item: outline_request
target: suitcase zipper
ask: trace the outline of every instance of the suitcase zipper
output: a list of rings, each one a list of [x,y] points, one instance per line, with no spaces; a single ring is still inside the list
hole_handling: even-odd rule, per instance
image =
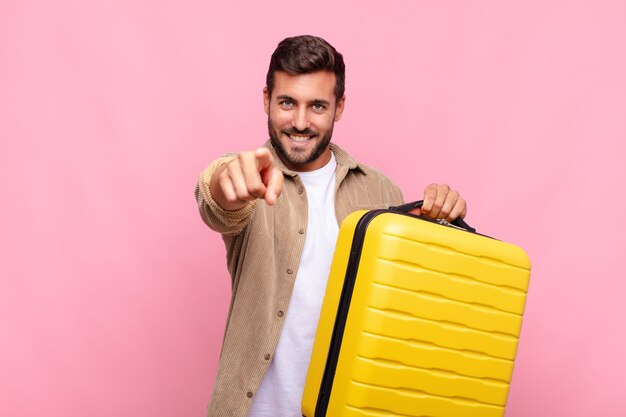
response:
[[[441,225],[451,227],[460,230],[466,231],[468,230],[464,228],[453,224],[449,222],[444,219],[437,219],[436,222]]]

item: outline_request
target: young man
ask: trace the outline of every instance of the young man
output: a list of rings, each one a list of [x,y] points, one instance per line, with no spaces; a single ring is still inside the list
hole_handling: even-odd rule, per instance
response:
[[[397,186],[381,173],[357,162],[331,141],[334,123],[340,120],[345,104],[345,68],[342,55],[323,39],[311,35],[284,39],[272,55],[263,95],[270,139],[262,148],[217,159],[204,170],[196,188],[196,196],[202,217],[209,227],[222,234],[227,250],[227,265],[232,278],[232,296],[217,378],[208,412],[208,417],[265,417],[300,416],[300,401],[339,225],[348,214],[359,209],[383,208],[403,203],[402,195]],[[450,220],[466,214],[466,204],[457,192],[444,185],[431,184],[425,190],[422,214]]]

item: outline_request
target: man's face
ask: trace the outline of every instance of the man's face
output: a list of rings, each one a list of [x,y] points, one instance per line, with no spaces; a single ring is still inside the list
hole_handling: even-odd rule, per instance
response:
[[[292,75],[279,71],[274,74],[274,89],[270,98],[267,88],[264,89],[264,98],[265,110],[268,115],[268,128],[271,142],[284,164],[290,169],[296,171],[311,171],[323,167],[330,159],[330,152],[329,145],[332,135],[334,122],[340,120],[346,97],[342,97],[337,103],[334,92],[336,80],[333,72],[321,71],[308,74]]]

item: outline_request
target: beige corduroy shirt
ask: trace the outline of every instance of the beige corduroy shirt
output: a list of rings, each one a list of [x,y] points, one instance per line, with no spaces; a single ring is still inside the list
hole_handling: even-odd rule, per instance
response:
[[[217,159],[202,172],[195,192],[201,216],[210,228],[222,234],[227,250],[227,264],[232,280],[232,295],[217,377],[208,410],[208,417],[245,417],[255,394],[275,352],[285,317],[289,312],[289,302],[295,278],[297,274],[306,233],[307,217],[307,204],[305,188],[297,173],[286,168],[268,142],[264,145],[269,148],[276,164],[285,176],[283,191],[274,206],[268,206],[264,200],[257,200],[238,210],[228,211],[221,208],[210,195],[209,186],[212,175],[216,168],[232,159],[232,155]],[[335,200],[336,217],[339,224],[350,213],[359,209],[378,209],[402,203],[402,195],[398,187],[378,171],[358,163],[335,144],[330,144],[337,162]]]

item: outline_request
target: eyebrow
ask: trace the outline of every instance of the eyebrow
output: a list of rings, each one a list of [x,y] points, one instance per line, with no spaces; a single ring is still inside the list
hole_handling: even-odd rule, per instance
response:
[[[319,99],[315,99],[311,104],[320,104],[328,106],[330,105],[330,102],[326,100]]]

